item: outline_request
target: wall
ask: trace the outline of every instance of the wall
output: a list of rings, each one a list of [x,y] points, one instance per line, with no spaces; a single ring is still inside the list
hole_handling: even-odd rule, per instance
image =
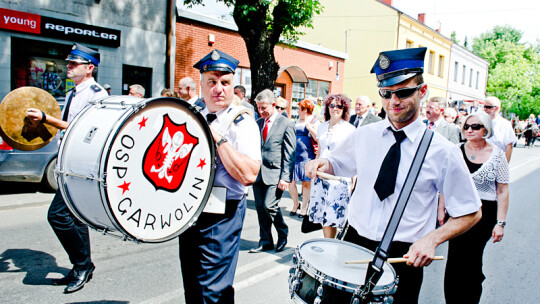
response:
[[[122,78],[122,64],[152,68],[152,96],[158,96],[165,83],[165,70],[166,38],[165,34],[166,10],[166,2],[161,0],[148,0],[140,3],[127,0],[102,0],[98,3],[94,0],[80,0],[76,1],[66,0],[43,1],[35,0],[14,1],[0,0],[0,7],[7,9],[36,14],[91,25],[121,30],[121,46],[117,48],[87,44],[84,45],[99,49],[101,56],[98,79],[101,84],[108,83],[112,86],[112,94],[121,94]],[[46,38],[38,36],[0,30],[0,93],[2,97],[10,91],[9,76],[11,72],[10,62],[11,36],[41,41],[47,41],[64,44],[68,47],[72,45],[71,41]]]
[[[448,89],[447,98],[453,100],[472,100],[476,99],[484,101],[485,97],[488,69],[488,62],[459,45],[453,44],[450,59],[450,70],[448,84]],[[472,86],[469,86],[470,82],[470,71],[471,67],[473,71],[473,79]],[[463,65],[467,66],[464,81],[463,80]],[[457,76],[456,74],[455,63],[458,63]],[[478,88],[475,87],[478,80]],[[479,77],[477,77],[477,72],[479,72]]]

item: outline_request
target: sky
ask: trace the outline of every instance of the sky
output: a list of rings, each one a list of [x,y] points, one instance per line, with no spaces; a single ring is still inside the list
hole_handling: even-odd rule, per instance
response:
[[[442,34],[449,38],[454,30],[461,45],[466,37],[471,44],[473,38],[492,29],[497,25],[509,25],[523,32],[522,42],[534,43],[540,39],[540,0],[393,0],[394,7],[412,17],[417,18],[419,13],[426,13],[426,24],[432,28],[436,29],[440,28]],[[194,11],[213,16],[227,16],[231,21],[230,10],[220,3],[216,4],[215,0],[204,0],[205,6],[194,6]],[[177,0],[178,5],[182,5],[182,0]]]

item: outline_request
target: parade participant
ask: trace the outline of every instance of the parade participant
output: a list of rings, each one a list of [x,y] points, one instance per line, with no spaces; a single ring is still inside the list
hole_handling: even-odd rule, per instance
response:
[[[385,231],[426,126],[419,118],[420,103],[427,93],[427,86],[423,81],[422,73],[426,48],[411,48],[409,49],[381,52],[372,70],[377,76],[379,91],[387,119],[357,129],[324,158],[313,160],[306,165],[307,175],[315,179],[317,170],[344,177],[358,176],[355,189],[350,199],[348,221],[350,226],[344,240],[355,243],[374,251],[377,247]],[[464,232],[481,218],[480,200],[458,147],[434,132],[431,144],[388,253],[389,257],[406,257],[407,263],[393,265],[400,281],[394,297],[394,303],[417,303],[423,276],[423,267],[431,263],[438,245]],[[445,196],[450,218],[446,224],[435,230],[437,215],[437,201],[439,192]]]
[[[73,268],[64,278],[52,281],[56,285],[67,285],[63,292],[70,293],[79,290],[91,279],[95,267],[91,260],[89,235],[87,226],[77,219],[68,208],[59,189],[55,195],[48,211],[48,221],[68,255]],[[93,100],[108,97],[107,92],[94,79],[100,60],[100,53],[79,44],[75,44],[67,59],[67,77],[75,82],[75,88],[69,91],[61,120],[35,109],[28,109],[27,116],[36,123],[45,123],[62,130],[67,128],[69,124],[80,111]]]
[[[276,229],[278,238],[275,252],[283,251],[287,243],[288,229],[281,212],[279,205],[283,192],[287,189],[292,179],[295,157],[296,141],[293,121],[279,114],[275,107],[275,100],[272,90],[266,89],[258,94],[255,99],[259,113],[261,117],[257,122],[261,136],[262,164],[257,180],[253,185],[253,189],[259,225],[260,239],[257,247],[253,248],[248,252],[255,253],[274,249],[274,244],[271,232],[272,224]]]
[[[482,283],[485,277],[482,271],[484,249],[489,239],[493,237],[493,242],[499,242],[503,239],[509,200],[509,169],[504,152],[493,144],[487,143],[486,139],[492,136],[493,129],[491,119],[486,113],[479,111],[468,116],[463,125],[462,130],[463,136],[467,139],[467,143],[461,144],[460,148],[482,202],[482,218],[476,225],[466,232],[449,241],[444,287],[446,303],[479,303],[482,292]],[[441,206],[439,212],[444,213],[444,206]]]
[[[241,85],[238,85],[234,87],[234,94],[240,98],[242,102],[242,105],[252,111],[253,115],[253,116],[257,118],[257,114],[254,107],[248,100],[248,98],[246,98],[246,91],[245,87]]]
[[[234,73],[239,61],[231,56],[218,50],[214,50],[194,65],[202,73],[201,91],[207,107],[200,112],[208,121],[216,147],[218,159],[214,183],[214,187],[223,190],[215,193],[227,192],[220,200],[225,202],[224,214],[202,213],[195,225],[187,230],[179,236],[179,251],[185,298],[186,303],[234,303],[234,293],[233,282],[239,254],[240,236],[246,209],[247,186],[255,182],[261,164],[260,137],[256,123],[250,115],[244,113],[236,119],[225,134],[220,134],[216,128],[228,118],[227,114],[239,106],[232,105]]]
[[[332,152],[339,143],[347,138],[355,130],[355,126],[348,123],[350,99],[342,94],[332,94],[327,96],[325,103],[325,122],[319,125],[317,131],[317,138],[319,142],[319,146],[318,157],[324,158]],[[341,191],[334,191],[334,193],[327,193],[320,196],[325,199],[317,202],[311,201],[308,209],[311,222],[322,224],[323,234],[325,238],[335,238],[337,232],[337,228],[342,228],[346,221],[347,209],[348,209],[347,202],[339,199],[332,199],[349,195]],[[367,107],[364,107],[366,111],[362,114],[367,114],[379,118],[367,112]],[[327,181],[331,183],[336,181]],[[368,105],[370,104],[368,99]]]
[[[371,113],[370,108],[371,110],[371,102],[368,96],[358,96],[355,103],[355,114],[350,117],[350,123],[357,127],[363,126],[368,124],[382,120],[383,119]]]
[[[311,180],[305,173],[305,166],[307,162],[316,158],[317,136],[317,129],[320,122],[313,114],[315,106],[313,102],[307,99],[301,101],[298,105],[298,119],[295,124],[296,136],[296,155],[294,168],[293,179],[289,186],[289,193],[293,202],[293,206],[290,215],[295,216],[300,208],[298,216],[302,218],[306,215],[310,196]],[[299,203],[299,196],[296,183],[301,181],[302,189],[302,204]]]
[[[502,117],[499,113],[500,113],[501,101],[496,97],[493,96],[486,98],[484,105],[484,111],[491,117],[493,125],[493,136],[487,141],[494,144],[504,151],[509,164],[511,157],[513,149],[513,145],[517,142],[517,138],[510,122]]]
[[[459,144],[459,133],[460,131],[451,124],[444,119],[444,111],[446,107],[446,102],[445,98],[441,97],[431,97],[427,103],[426,108],[426,115],[427,119],[425,122],[427,127],[439,133],[451,142],[455,144]]]

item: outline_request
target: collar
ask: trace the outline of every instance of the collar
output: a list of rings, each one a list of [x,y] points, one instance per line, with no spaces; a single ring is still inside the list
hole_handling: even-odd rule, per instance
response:
[[[274,123],[275,119],[276,120],[278,112],[276,109],[271,117],[270,115],[268,122],[270,123]]]
[[[192,105],[194,105],[198,98],[199,97],[195,96],[191,98],[188,100],[188,104],[189,103]]]
[[[76,84],[75,90],[77,94],[81,92],[85,89],[96,83],[93,77],[91,78],[90,78],[77,85]]]
[[[435,127],[437,127],[442,123],[444,119],[443,118],[439,118],[438,120],[434,122]]]
[[[422,135],[426,128],[426,126],[422,119],[421,120],[420,115],[416,120],[403,128],[399,130],[401,130],[405,132],[405,134],[410,141],[413,142],[415,141],[417,137]],[[382,136],[384,136],[392,132],[387,128],[391,128],[395,131],[397,131],[393,125],[392,125],[387,116],[383,121],[384,123],[384,127],[382,130]]]
[[[229,112],[231,109],[233,105],[232,103],[225,109],[220,110],[214,113],[217,117],[215,121],[216,121],[219,123],[221,123],[220,119],[221,120],[222,120],[224,114]],[[206,115],[210,113],[207,107],[201,111],[201,113],[205,118],[206,120]]]
[[[367,111],[362,115],[358,117],[364,119],[365,119],[369,113],[369,111]]]

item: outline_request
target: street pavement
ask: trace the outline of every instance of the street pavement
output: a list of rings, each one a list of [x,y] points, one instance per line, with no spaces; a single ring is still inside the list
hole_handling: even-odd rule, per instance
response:
[[[184,303],[178,255],[178,245],[176,240],[158,244],[136,244],[91,231],[92,254],[96,269],[93,279],[81,291],[66,295],[62,293],[63,287],[50,285],[50,279],[61,277],[69,271],[71,264],[47,222],[46,213],[53,194],[39,192],[35,185],[19,183],[0,183],[0,291],[0,303],[143,303],[147,304]],[[511,165],[510,205],[503,243],[488,244],[484,257],[484,271],[486,279],[481,303],[535,303],[540,296],[540,291],[536,279],[540,264],[534,255],[540,248],[534,237],[540,226],[540,222],[535,219],[540,212],[540,145],[532,149],[524,149],[521,142],[514,151]],[[309,239],[321,237],[321,231],[305,234],[300,233],[300,218],[288,216],[293,203],[286,192],[281,204],[290,231],[289,242],[285,251],[277,254],[273,252],[254,254],[246,252],[258,243],[258,224],[253,198],[250,192],[247,212],[242,235],[240,258],[235,279],[236,303],[292,303],[288,291],[288,273],[294,248]],[[444,303],[443,287],[445,261],[434,261],[425,271],[420,303]],[[446,256],[446,244],[442,244],[437,251],[438,255]]]

